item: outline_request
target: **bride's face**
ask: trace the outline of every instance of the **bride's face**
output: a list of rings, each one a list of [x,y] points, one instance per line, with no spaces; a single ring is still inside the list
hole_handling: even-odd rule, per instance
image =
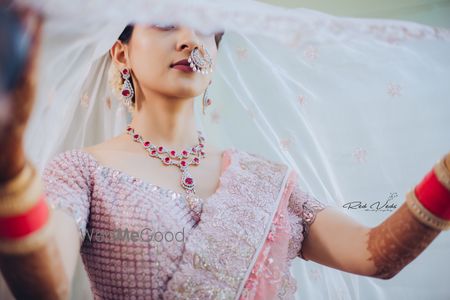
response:
[[[131,69],[135,87],[137,82],[142,90],[150,90],[154,92],[172,97],[183,98],[193,97],[202,94],[207,87],[211,78],[211,73],[204,75],[200,73],[183,71],[180,67],[174,67],[174,64],[180,60],[187,59],[194,48],[204,46],[207,50],[213,62],[213,70],[217,54],[217,48],[214,34],[208,35],[204,35],[187,27],[138,25],[135,25],[130,41],[125,46],[125,55],[126,65]]]

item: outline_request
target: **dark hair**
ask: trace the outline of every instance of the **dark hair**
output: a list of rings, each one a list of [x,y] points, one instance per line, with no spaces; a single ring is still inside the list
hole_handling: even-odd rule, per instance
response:
[[[120,35],[118,39],[119,40],[123,43],[126,44],[128,44],[131,38],[133,32],[134,26],[134,25],[128,24]],[[219,45],[221,40],[224,33],[225,32],[220,32],[215,34],[215,40],[217,48],[219,48]],[[130,79],[129,79],[134,90],[134,86],[133,81],[131,76]],[[135,97],[132,98],[132,103],[135,104]]]
[[[120,35],[118,39],[123,42],[123,43],[128,44],[131,38],[134,27],[133,25],[127,25],[123,31]]]
[[[135,26],[130,24],[129,26],[128,24],[120,35],[118,39],[121,41],[126,44],[129,43],[130,40],[133,32],[134,27]],[[217,48],[219,48],[220,42],[224,34],[224,32],[219,32],[215,34],[215,40]]]

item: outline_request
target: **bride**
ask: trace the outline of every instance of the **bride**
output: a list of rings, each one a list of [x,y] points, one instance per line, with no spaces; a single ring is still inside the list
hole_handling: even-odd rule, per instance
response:
[[[208,110],[216,104],[208,95],[208,87],[213,83],[224,32],[205,33],[188,26],[135,23],[126,26],[104,56],[110,89],[130,113],[131,119],[118,135],[88,146],[61,151],[45,164],[41,178],[26,152],[24,138],[34,100],[40,30],[36,28],[36,39],[22,83],[8,95],[12,116],[0,135],[2,149],[0,189],[1,254],[0,267],[11,292],[18,298],[60,299],[68,297],[78,255],[81,253],[95,299],[276,299],[293,299],[297,284],[289,271],[292,260],[297,257],[350,273],[389,280],[418,256],[450,223],[450,153],[444,156],[408,194],[399,208],[377,226],[366,226],[302,188],[301,174],[289,165],[234,147],[224,148],[208,139],[197,124],[194,104],[197,96],[202,96],[203,109]],[[91,101],[101,101],[87,94],[81,97],[81,106],[91,107]],[[102,105],[111,110],[111,98],[106,98]]]

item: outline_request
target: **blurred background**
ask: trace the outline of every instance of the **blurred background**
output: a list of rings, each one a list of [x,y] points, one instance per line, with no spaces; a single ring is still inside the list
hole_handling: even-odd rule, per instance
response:
[[[337,1],[327,0],[259,0],[262,2],[287,7],[301,7],[318,10],[327,13],[338,16],[360,17],[367,18],[379,18],[398,19],[416,22],[433,26],[444,27],[450,28],[450,0],[398,0],[394,1],[390,0],[341,0]]]

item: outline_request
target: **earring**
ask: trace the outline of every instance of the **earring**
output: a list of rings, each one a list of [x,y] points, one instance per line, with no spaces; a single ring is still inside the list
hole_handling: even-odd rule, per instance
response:
[[[123,104],[129,108],[131,108],[133,104],[132,99],[134,95],[134,91],[131,83],[129,79],[130,79],[130,72],[127,68],[123,68],[121,72],[122,77],[124,81],[122,86],[121,93],[123,99]]]
[[[189,64],[190,62],[190,67],[192,68],[194,72],[203,73],[201,74],[205,75],[211,72],[212,72],[212,60],[206,48],[202,44],[202,48],[204,53],[204,55],[197,46],[192,51],[188,59]]]
[[[212,100],[209,98],[208,93],[208,89],[211,84],[212,81],[211,80],[203,95],[202,102],[202,111],[204,116],[205,114],[205,108],[211,105],[212,104]]]

